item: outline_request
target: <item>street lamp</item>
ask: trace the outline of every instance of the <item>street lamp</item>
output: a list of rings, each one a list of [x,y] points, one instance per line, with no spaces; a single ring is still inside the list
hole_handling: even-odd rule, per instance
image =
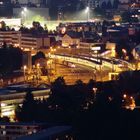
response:
[[[27,67],[26,65],[23,66],[24,74],[24,83],[26,80],[26,76],[25,78],[26,75],[25,74]]]
[[[25,6],[21,12],[22,18],[24,18],[24,23],[26,20],[27,12],[27,8]]]
[[[48,60],[47,62],[47,66],[49,66],[50,71],[51,69],[51,60]]]
[[[128,96],[125,94],[124,93],[123,98],[126,98]]]
[[[122,49],[122,52],[124,56],[123,58],[126,59],[127,53],[126,49]]]
[[[36,77],[37,83],[38,85],[38,81],[40,77],[40,63],[37,63],[36,67],[37,69],[37,73]]]
[[[37,62],[37,68],[41,67],[40,66],[39,62],[38,64]]]
[[[111,61],[112,67],[112,72],[116,71],[114,69],[114,64],[113,57]]]
[[[54,65],[55,74],[56,76],[56,53],[55,55],[56,49],[51,49],[52,54],[53,53],[55,61],[54,63],[55,67]]]
[[[27,11],[27,7],[25,7],[23,9],[25,13]]]
[[[90,15],[90,10],[89,6],[87,6],[85,12],[86,14],[87,12],[87,21],[89,21]]]
[[[51,77],[52,73],[52,69],[51,64],[52,66],[52,60],[50,58],[47,62],[48,75],[50,75]]]
[[[96,94],[98,89],[96,88],[98,87],[93,87],[93,89],[95,96],[95,100],[96,98]]]
[[[92,74],[93,75],[94,75],[94,79],[96,82],[96,70],[94,70]],[[93,80],[93,76],[92,77]]]

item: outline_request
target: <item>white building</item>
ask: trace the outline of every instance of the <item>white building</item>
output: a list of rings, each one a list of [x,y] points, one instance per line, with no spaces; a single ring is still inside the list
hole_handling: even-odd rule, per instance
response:
[[[19,4],[28,4],[30,2],[34,4],[39,6],[40,4],[45,3],[47,4],[48,2],[48,0],[30,0],[32,1],[28,0],[18,0]],[[11,0],[11,2],[15,2],[15,0]]]
[[[0,123],[0,140],[11,140],[16,139],[23,136],[28,135],[34,134],[35,133],[43,129],[45,125],[46,124],[36,123]]]

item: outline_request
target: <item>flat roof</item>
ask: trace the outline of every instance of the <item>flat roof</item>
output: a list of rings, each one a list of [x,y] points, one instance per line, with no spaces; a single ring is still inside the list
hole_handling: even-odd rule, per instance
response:
[[[25,136],[15,139],[16,140],[49,140],[50,136],[53,136],[58,134],[67,132],[71,130],[73,128],[70,126],[54,126],[56,127],[52,127],[41,131],[33,134],[31,135]]]
[[[50,127],[50,123],[44,123],[30,122],[25,123],[27,122],[0,122],[0,127],[1,125],[10,126],[28,126],[26,125],[31,126],[38,126],[49,125]]]
[[[19,93],[23,93],[28,91],[28,90],[32,92],[37,91],[43,91],[48,90],[51,88],[46,88],[32,87],[27,87],[13,86],[9,86],[11,87],[1,88],[0,91],[0,96],[1,98],[3,94],[3,97],[5,95],[9,95]]]

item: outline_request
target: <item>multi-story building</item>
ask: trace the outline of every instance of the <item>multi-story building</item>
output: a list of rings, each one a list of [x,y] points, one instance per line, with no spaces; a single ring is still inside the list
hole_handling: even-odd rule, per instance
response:
[[[44,124],[38,123],[0,123],[0,140],[13,140],[15,139],[23,136],[32,134],[37,132],[41,130],[48,125]]]
[[[33,1],[27,0],[18,0],[19,5],[27,5],[31,3],[32,4],[37,5],[35,6],[40,6],[44,5],[44,6],[48,4],[48,0],[31,0]],[[15,0],[10,0],[13,2],[11,3],[16,3]]]
[[[12,44],[14,44],[20,47],[20,48],[27,49],[38,49],[42,47],[47,47],[51,45],[50,42],[50,37],[42,35],[38,36],[34,36],[30,34],[17,34],[17,36],[13,36],[12,39]]]
[[[84,5],[88,6],[89,7],[91,8],[89,9],[93,9],[99,5],[99,0],[83,0]]]
[[[55,127],[51,127],[47,129],[45,129],[37,133],[27,136],[22,137],[20,138],[15,139],[17,140],[75,140],[74,136],[73,138],[74,133],[71,126],[53,126]]]
[[[24,90],[28,90],[26,89],[29,88],[30,85],[28,84],[25,84],[21,85],[17,85],[9,86],[5,89],[1,89],[0,94],[0,102],[1,100],[0,107],[0,117],[4,117],[5,116],[9,117],[12,122],[15,118],[15,105],[20,104],[22,104],[25,96],[26,95],[26,91]],[[39,99],[48,98],[50,91],[51,90],[46,88],[42,89],[40,88],[36,88],[32,90],[32,93],[35,99]],[[23,73],[17,80],[16,77],[13,77],[13,81],[18,82],[23,82],[23,79],[27,79],[27,76],[25,72],[25,76]],[[11,82],[9,78],[10,85],[11,84],[13,84],[12,81]],[[18,90],[19,88],[23,90],[23,91],[20,91]],[[1,127],[1,122],[0,125]],[[27,68],[28,70],[28,67]],[[16,80],[18,81],[15,81]]]
[[[38,49],[42,47],[49,47],[51,44],[51,37],[49,37],[45,35],[37,35],[27,34],[23,34],[19,31],[0,31],[0,44],[2,45],[4,41],[6,44],[10,44],[13,45],[17,47],[19,47],[23,49]]]
[[[91,22],[76,22],[78,23],[75,22],[71,23],[73,22],[69,23],[59,24],[57,27],[57,31],[63,33],[70,31],[80,32],[81,31],[93,31],[94,32],[96,30],[95,25],[95,23]]]

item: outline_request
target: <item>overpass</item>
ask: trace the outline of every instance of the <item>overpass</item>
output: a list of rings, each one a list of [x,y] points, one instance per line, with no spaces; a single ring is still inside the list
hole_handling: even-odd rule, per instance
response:
[[[122,70],[119,66],[120,63],[115,61],[116,60],[111,60],[99,57],[97,58],[98,57],[93,57],[92,55],[92,57],[81,55],[76,56],[76,55],[60,54],[46,54],[46,56],[50,58],[57,59],[64,61],[66,61],[79,64],[89,67],[99,70],[100,70],[102,65],[103,66],[110,68],[112,71],[112,67],[114,67],[114,70],[117,71],[122,71]]]

